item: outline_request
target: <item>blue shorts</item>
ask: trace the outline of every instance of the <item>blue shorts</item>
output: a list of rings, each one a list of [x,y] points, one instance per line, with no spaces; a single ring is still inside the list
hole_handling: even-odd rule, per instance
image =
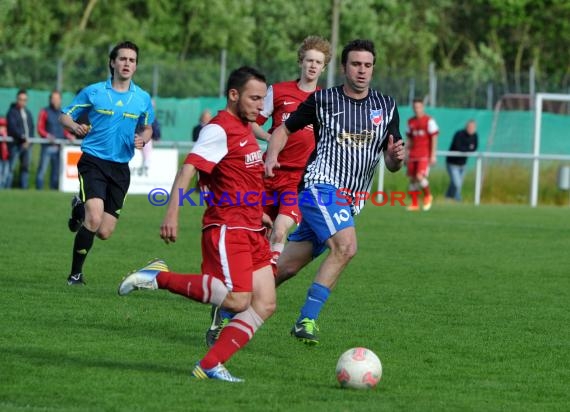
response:
[[[349,201],[345,198],[337,195],[338,190],[334,186],[326,184],[317,184],[301,191],[298,195],[298,205],[302,215],[301,222],[295,231],[288,236],[288,240],[297,242],[306,241],[311,241],[313,244],[313,256],[316,257],[323,253],[327,248],[326,241],[336,233],[341,230],[348,227],[354,227],[354,222]]]

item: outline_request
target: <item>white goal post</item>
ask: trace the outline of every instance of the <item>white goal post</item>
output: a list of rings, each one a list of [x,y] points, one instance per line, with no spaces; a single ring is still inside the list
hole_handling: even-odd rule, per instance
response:
[[[542,122],[543,101],[570,101],[570,94],[537,93],[535,99],[535,114],[533,148],[533,160],[531,184],[531,190],[530,203],[531,207],[536,207],[538,203],[539,174],[540,158],[541,128]]]

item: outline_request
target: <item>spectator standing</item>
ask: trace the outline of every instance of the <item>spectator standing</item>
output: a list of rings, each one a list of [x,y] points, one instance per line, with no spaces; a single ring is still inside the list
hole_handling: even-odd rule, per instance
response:
[[[199,134],[202,128],[207,124],[208,124],[212,117],[211,112],[207,109],[205,109],[201,114],[199,119],[199,123],[193,128],[192,139],[193,142],[196,142],[198,140]]]
[[[0,141],[0,189],[5,188],[7,176],[9,172],[9,156],[8,143],[5,141]],[[5,138],[7,135],[7,122],[5,117],[0,117],[0,138]]]
[[[49,105],[41,110],[38,119],[38,133],[40,137],[49,141],[51,143],[41,144],[40,164],[37,171],[36,180],[36,189],[41,190],[44,185],[44,177],[48,167],[51,167],[50,176],[50,189],[57,190],[59,186],[60,152],[61,143],[67,139],[74,140],[73,135],[65,130],[58,120],[61,108],[61,95],[59,91],[52,91],[49,98]]]
[[[467,157],[463,156],[448,156],[446,159],[446,166],[450,181],[445,197],[459,202],[462,200],[461,196],[461,192],[466,170]],[[466,123],[465,128],[456,132],[450,146],[449,151],[472,152],[477,150],[478,146],[478,136],[476,132],[476,122],[472,119]]]
[[[8,136],[12,137],[13,141],[8,144],[9,155],[9,171],[6,184],[6,188],[11,188],[13,183],[14,173],[16,166],[16,161],[19,160],[20,164],[20,178],[19,187],[26,190],[29,186],[30,152],[30,144],[29,139],[34,129],[33,118],[31,112],[27,108],[28,96],[26,90],[22,89],[17,92],[17,101],[11,104],[7,114],[7,128]]]

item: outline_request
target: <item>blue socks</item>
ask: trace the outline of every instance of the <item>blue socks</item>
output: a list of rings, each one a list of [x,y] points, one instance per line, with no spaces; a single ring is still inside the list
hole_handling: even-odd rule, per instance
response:
[[[220,308],[219,313],[222,319],[229,319],[231,320],[235,315],[235,313],[228,311],[222,308]]]
[[[300,316],[298,320],[299,321],[305,318],[313,319],[316,320],[324,304],[328,298],[331,292],[328,288],[320,284],[313,282],[308,291],[306,300],[301,310]]]
[[[308,291],[306,300],[301,310],[298,321],[307,318],[316,320],[317,319],[324,304],[327,300],[331,292],[328,288],[320,284],[313,282]],[[223,319],[232,319],[235,315],[234,313],[220,308],[220,314]]]

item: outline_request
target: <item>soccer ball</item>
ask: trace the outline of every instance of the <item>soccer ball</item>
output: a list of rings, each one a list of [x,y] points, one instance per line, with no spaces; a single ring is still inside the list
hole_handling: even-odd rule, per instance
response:
[[[380,360],[376,354],[369,349],[361,347],[357,347],[348,350],[341,355],[337,363],[336,370],[336,377],[342,388],[348,388],[365,389],[374,388],[380,380],[382,375],[382,366]]]

